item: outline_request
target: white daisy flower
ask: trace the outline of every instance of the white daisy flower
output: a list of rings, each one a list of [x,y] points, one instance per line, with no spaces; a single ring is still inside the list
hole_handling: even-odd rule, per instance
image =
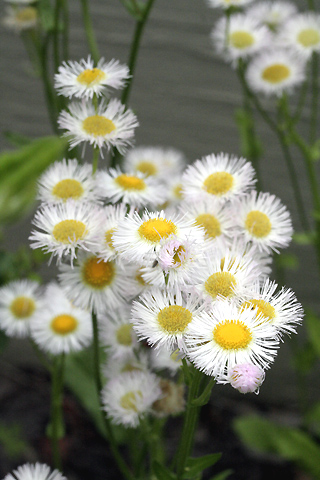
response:
[[[9,337],[18,337],[23,338],[28,336],[30,332],[30,324],[38,310],[42,305],[42,296],[37,282],[29,280],[19,280],[17,281],[13,281],[0,288],[0,327]]]
[[[182,356],[178,349],[173,352],[169,350],[163,345],[159,346],[155,349],[150,349],[150,360],[152,369],[157,370],[155,371],[168,370],[172,375],[176,374],[182,365]]]
[[[280,45],[286,47],[295,49],[302,56],[307,59],[311,56],[313,52],[320,52],[320,14],[312,12],[298,14],[289,19],[283,26],[279,34],[278,40]]]
[[[57,203],[63,203],[70,198],[76,201],[84,201],[97,202],[99,198],[96,189],[96,183],[92,171],[92,165],[87,164],[79,165],[76,159],[64,159],[56,162],[52,165],[43,173],[38,182],[38,198],[44,203],[50,204]]]
[[[214,301],[219,297],[232,298],[237,298],[241,293],[244,287],[252,283],[260,274],[259,265],[249,256],[244,254],[244,252],[237,254],[231,250],[227,250],[223,253],[217,249],[213,249],[208,251],[202,262],[201,266],[195,271],[193,281],[195,291],[205,299],[207,303]]]
[[[246,73],[246,78],[249,85],[253,92],[280,96],[285,92],[290,93],[293,88],[301,84],[305,79],[305,61],[294,52],[279,47],[275,49],[262,52],[249,63]]]
[[[282,25],[286,21],[292,16],[298,12],[297,7],[293,3],[285,1],[265,1],[263,2],[258,2],[252,5],[247,9],[246,13],[251,16],[255,19],[260,23],[266,25],[270,30],[274,32],[278,30]]]
[[[30,30],[36,28],[38,21],[38,11],[34,6],[30,5],[24,6],[25,5],[17,5],[19,4],[7,7],[5,16],[2,20],[2,24],[9,28],[17,33],[20,33],[26,30]]]
[[[110,361],[108,357],[106,362],[102,364],[102,373],[107,381],[111,380],[115,378],[124,373],[138,371],[148,372],[149,368],[149,349],[138,349],[132,352],[124,356],[117,358],[117,361]]]
[[[127,206],[122,203],[115,205],[107,205],[103,210],[103,214],[104,218],[101,224],[103,226],[102,237],[101,236],[102,241],[97,250],[97,255],[105,261],[114,260],[118,258],[117,253],[114,247],[113,242],[113,235],[117,228],[120,221],[126,217],[127,213]]]
[[[76,256],[76,249],[80,248],[89,251],[94,251],[99,244],[101,235],[101,223],[102,217],[101,208],[95,205],[88,203],[77,203],[72,200],[68,200],[63,204],[43,206],[40,210],[36,212],[33,223],[38,230],[33,230],[29,238],[33,249],[40,248],[46,252],[58,257],[58,261],[61,261],[62,256],[71,255],[71,264]]]
[[[222,8],[227,9],[231,7],[241,7],[249,3],[254,0],[207,0],[208,6],[214,8],[218,7],[217,8],[221,7]]]
[[[87,60],[81,58],[80,62],[73,61],[65,62],[59,67],[58,72],[55,76],[55,87],[59,94],[70,98],[74,96],[78,98],[93,98],[94,95],[99,96],[105,93],[109,93],[109,89],[120,89],[124,87],[126,81],[129,77],[129,70],[128,66],[120,64],[118,60],[113,59],[107,63],[102,57],[95,68],[93,61],[89,55]]]
[[[102,400],[105,411],[110,419],[116,424],[120,424],[125,426],[134,428],[138,426],[142,416],[149,414],[153,403],[161,397],[161,391],[158,377],[150,372],[143,372],[135,371],[122,374],[107,383],[102,392]]]
[[[31,323],[31,335],[37,345],[43,350],[54,355],[79,351],[88,346],[92,340],[92,327],[91,314],[86,310],[75,307],[67,298],[63,290],[56,285],[49,285],[46,294],[46,303],[42,309],[38,311]]]
[[[141,146],[128,151],[124,159],[123,167],[126,172],[138,171],[147,176],[158,177],[162,178],[165,180],[170,176],[179,174],[186,162],[185,158],[182,152],[172,148],[150,147]]]
[[[236,60],[240,58],[246,58],[254,54],[270,42],[270,35],[268,29],[264,26],[260,24],[252,17],[248,15],[239,13],[233,15],[228,19],[222,17],[216,24],[211,33],[211,38],[217,51],[223,58],[236,64]]]
[[[193,220],[195,225],[202,227],[205,232],[205,240],[213,241],[219,238],[229,237],[234,235],[233,221],[230,213],[231,211],[229,203],[221,204],[221,202],[215,198],[207,198],[196,202],[191,203],[187,202],[183,202],[179,207],[180,212],[185,214],[185,218],[189,220]]]
[[[133,326],[131,322],[131,305],[123,305],[121,308],[114,311],[108,309],[105,314],[100,314],[98,318],[99,322],[100,334],[99,338],[102,345],[107,347],[107,352],[111,357],[114,360],[125,357],[132,356],[134,349],[137,348],[138,342],[136,334],[133,330]]]
[[[164,378],[160,378],[160,386],[162,393],[162,397],[153,403],[152,410],[154,415],[158,418],[164,418],[170,415],[174,416],[182,413],[185,409],[185,385],[180,383],[172,382],[174,381]]]
[[[280,334],[285,333],[296,333],[296,329],[297,325],[301,324],[303,317],[303,309],[301,305],[297,300],[294,293],[291,289],[287,289],[283,287],[280,291],[276,292],[278,285],[267,278],[262,285],[259,281],[254,282],[251,286],[244,290],[243,300],[241,304],[241,308],[250,308],[255,310],[257,315],[260,315],[262,322],[268,323],[274,326]]]
[[[215,198],[221,201],[228,200],[236,196],[241,195],[253,187],[256,181],[255,176],[255,172],[250,162],[248,162],[243,158],[231,157],[227,154],[222,153],[217,155],[212,154],[201,159],[188,167],[182,177],[182,193],[187,202],[199,201],[203,199]]]
[[[254,191],[238,200],[238,205],[234,208],[237,213],[234,219],[235,225],[244,236],[247,243],[251,242],[257,246],[260,251],[270,252],[273,250],[278,252],[277,248],[283,248],[288,246],[291,240],[293,232],[292,224],[290,215],[287,209],[276,196],[266,192],[262,192],[258,193]]]
[[[184,336],[195,314],[201,310],[204,306],[199,306],[199,298],[195,295],[182,295],[181,290],[171,291],[163,291],[158,288],[154,288],[140,295],[138,300],[133,302],[132,313],[132,321],[136,332],[141,340],[146,340],[150,345],[163,346],[172,352],[177,348],[183,349],[184,345]]]
[[[57,469],[52,471],[48,465],[39,463],[31,464],[27,463],[19,467],[11,473],[6,475],[3,480],[67,480]]]
[[[169,218],[164,211],[158,212],[148,212],[146,209],[141,218],[137,212],[128,215],[119,225],[113,236],[113,245],[119,253],[125,260],[142,264],[143,262],[156,260],[156,253],[161,247],[160,240],[168,237],[173,234],[179,239],[188,237],[190,240],[194,240],[201,244],[203,237],[203,229],[193,226],[191,221],[187,221],[180,215],[173,215]]]
[[[93,310],[98,313],[103,312],[106,308],[115,309],[119,308],[123,304],[126,293],[125,287],[126,285],[126,277],[119,265],[113,261],[104,261],[99,257],[90,253],[80,252],[77,259],[77,263],[72,267],[69,265],[63,264],[59,265],[60,274],[58,276],[60,283],[69,299],[78,307],[86,309]]]
[[[239,391],[239,392],[244,394],[249,393],[259,393],[259,389],[263,382],[265,378],[265,373],[263,369],[259,366],[251,363],[246,363],[244,364],[238,364],[231,368],[226,378],[227,379],[219,379],[217,383],[230,383],[231,386]]]
[[[236,364],[251,363],[266,369],[274,359],[279,344],[274,327],[265,323],[261,323],[261,319],[250,309],[239,311],[235,305],[226,300],[218,300],[213,306],[210,312],[203,311],[196,316],[189,326],[189,330],[185,337],[187,349],[186,354],[196,367],[208,375],[218,377],[224,377]]]
[[[182,202],[184,197],[183,195],[182,188],[182,175],[180,174],[181,175],[172,176],[166,178],[165,180],[165,184],[167,191],[167,201],[165,205],[164,205],[162,209],[173,208],[174,208]]]
[[[119,167],[116,169],[110,168],[108,172],[104,171],[100,171],[97,183],[100,195],[112,203],[120,201],[126,204],[140,208],[149,205],[155,207],[166,200],[166,191],[165,189],[158,180],[152,177],[146,177],[142,172],[130,173],[123,173]]]
[[[88,142],[95,147],[99,147],[100,152],[103,146],[109,150],[113,147],[117,148],[122,155],[128,146],[132,145],[132,140],[134,136],[134,129],[139,125],[136,117],[131,110],[126,108],[118,99],[111,99],[107,106],[103,101],[99,104],[97,111],[92,103],[84,101],[80,103],[73,102],[69,106],[69,112],[62,111],[58,119],[59,128],[67,130],[64,136],[70,137],[70,147],[72,148],[83,142]]]

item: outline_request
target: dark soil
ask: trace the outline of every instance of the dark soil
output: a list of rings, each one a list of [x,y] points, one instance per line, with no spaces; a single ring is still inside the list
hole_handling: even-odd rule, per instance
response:
[[[27,442],[15,455],[10,455],[10,447],[7,436],[0,432],[0,474],[2,479],[9,471],[24,463],[38,461],[51,465],[51,449],[45,433],[49,417],[50,393],[50,380],[46,372],[36,369],[18,369],[6,363],[1,363],[0,406],[2,415],[1,426],[21,425],[21,437]],[[222,459],[212,468],[205,471],[204,479],[208,480],[214,475],[230,468],[233,472],[228,479],[233,480],[307,480],[307,477],[290,465],[272,456],[260,457],[244,448],[232,430],[232,420],[243,411],[243,402],[248,402],[247,397],[239,395],[239,400],[220,398],[214,399],[202,409],[195,441],[194,456],[223,451]],[[121,478],[105,440],[99,435],[86,412],[71,393],[66,390],[63,406],[66,429],[66,436],[61,442],[63,472],[69,480],[117,480]],[[166,429],[169,451],[175,447],[181,423],[181,418],[174,418],[168,422]],[[266,407],[251,405],[250,408],[268,411]]]

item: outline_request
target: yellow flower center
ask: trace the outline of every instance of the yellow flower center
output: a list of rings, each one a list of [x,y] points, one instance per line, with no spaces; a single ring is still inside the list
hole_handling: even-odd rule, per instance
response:
[[[145,189],[146,187],[144,180],[133,175],[121,174],[115,180],[116,183],[125,190],[136,190],[141,191]]]
[[[297,39],[300,44],[304,47],[312,47],[320,43],[320,35],[319,31],[315,29],[310,28],[308,29],[302,30],[299,34]]]
[[[173,192],[174,196],[178,199],[182,199],[183,197],[182,188],[182,184],[179,184],[174,187]]]
[[[214,328],[213,333],[213,338],[216,343],[221,347],[226,350],[234,350],[245,349],[250,343],[252,339],[252,335],[250,329],[242,322],[238,320],[225,320],[224,322],[219,324]]]
[[[151,176],[156,175],[156,174],[158,170],[155,165],[151,162],[145,161],[140,161],[136,167],[137,170],[147,175],[147,176]]]
[[[87,69],[82,72],[82,73],[78,75],[77,80],[80,84],[90,87],[96,85],[100,83],[105,79],[106,75],[103,71],[98,68],[95,68],[91,69]]]
[[[96,257],[90,257],[85,263],[82,269],[82,273],[83,279],[88,285],[97,289],[102,289],[107,286],[111,284],[114,278],[115,274],[115,267],[113,262],[105,262],[100,259]]]
[[[192,319],[192,313],[187,309],[181,306],[177,305],[172,305],[162,309],[158,314],[157,318],[159,325],[166,333],[175,335],[184,332],[186,328]]]
[[[265,68],[262,73],[262,78],[266,81],[273,84],[277,84],[282,82],[287,79],[290,75],[291,71],[287,65],[279,64],[275,64]]]
[[[15,16],[15,19],[19,22],[23,24],[24,23],[31,22],[36,20],[38,16],[36,8],[30,6],[25,8],[18,10]]]
[[[243,303],[242,306],[242,310],[246,308],[251,308],[256,310],[258,317],[258,315],[262,315],[266,320],[271,322],[275,318],[276,314],[274,307],[268,302],[265,301],[261,299],[250,299],[250,300]]]
[[[22,319],[27,318],[31,316],[35,309],[35,303],[33,299],[23,296],[19,296],[21,297],[16,297],[12,302],[10,306],[10,309],[13,315],[18,319]]]
[[[212,298],[216,298],[218,294],[225,297],[229,297],[233,295],[233,289],[236,285],[236,279],[231,273],[227,272],[218,272],[213,274],[206,280],[205,285],[205,290]]]
[[[177,232],[177,228],[175,224],[170,220],[162,218],[152,218],[142,223],[138,230],[139,235],[150,242],[156,243],[160,242],[161,238],[167,238],[168,236]]]
[[[234,178],[230,173],[226,172],[215,172],[206,178],[203,184],[203,189],[207,191],[210,194],[220,196],[226,194],[233,186],[234,182]]]
[[[82,195],[84,191],[82,184],[78,181],[74,179],[63,179],[54,186],[52,190],[52,194],[59,199],[66,200],[70,198],[75,199],[79,199]]]
[[[130,324],[126,324],[121,326],[120,326],[116,332],[116,336],[117,342],[121,345],[126,346],[130,346],[132,343],[132,325]]]
[[[142,398],[142,393],[139,389],[135,391],[130,391],[125,394],[121,397],[120,402],[121,407],[125,409],[126,410],[133,410],[134,412],[138,412],[138,411],[137,405],[138,397]]]
[[[203,227],[205,229],[205,233],[207,238],[215,238],[220,235],[221,235],[221,230],[220,223],[215,216],[205,213],[207,214],[202,214],[198,215],[195,221],[195,223],[199,226]]]
[[[78,323],[76,319],[72,316],[68,314],[62,314],[57,316],[52,320],[51,325],[51,329],[56,333],[62,335],[66,335],[74,331],[77,327]]]
[[[111,248],[113,251],[114,249],[113,243],[112,236],[115,230],[115,228],[111,228],[113,229],[109,229],[105,234],[105,243],[109,246],[107,247]]]
[[[245,49],[253,45],[255,40],[253,36],[253,35],[248,32],[239,30],[230,34],[229,39],[231,46],[237,49]]]
[[[101,136],[105,136],[113,132],[116,128],[115,124],[110,120],[101,115],[94,115],[86,118],[82,123],[83,128],[86,133],[95,137]]]
[[[76,242],[80,240],[87,234],[87,230],[86,226],[83,222],[76,220],[70,219],[72,220],[64,220],[55,225],[53,229],[52,234],[58,242],[66,244]]]
[[[173,258],[173,261],[174,265],[181,265],[181,264],[185,257],[185,249],[181,244],[175,251]]]
[[[246,229],[248,230],[250,234],[257,238],[263,238],[267,236],[271,232],[272,226],[270,220],[268,216],[262,212],[255,210],[251,210],[253,211],[249,212],[246,218],[245,225]]]

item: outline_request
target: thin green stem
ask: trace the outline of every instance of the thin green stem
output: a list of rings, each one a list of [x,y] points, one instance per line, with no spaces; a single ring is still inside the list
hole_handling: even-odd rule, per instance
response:
[[[200,408],[191,404],[198,396],[201,382],[203,375],[200,370],[195,369],[191,384],[189,387],[187,403],[181,437],[177,452],[176,471],[178,480],[180,480],[184,474],[186,463],[192,449],[194,438],[194,434],[198,418]]]
[[[310,145],[313,145],[317,138],[318,130],[318,113],[319,91],[319,64],[318,53],[314,52],[312,56],[311,63],[311,68],[312,72],[311,77],[311,87],[312,91],[311,96],[311,107],[310,128]]]
[[[39,50],[39,54],[41,66],[41,74],[44,87],[47,106],[52,127],[54,132],[58,135],[57,118],[57,111],[56,96],[51,82],[49,69],[47,63],[49,57],[48,52],[48,36],[43,40],[43,43]]]
[[[101,399],[102,383],[100,369],[100,353],[99,338],[98,323],[96,314],[92,312],[93,340],[93,351],[94,359],[93,364],[94,372],[94,376],[99,402],[101,409],[102,416],[106,431],[109,442],[110,449],[117,464],[119,469],[125,478],[127,480],[136,480],[122,457],[119,451],[113,432],[112,428],[109,421],[104,412],[103,408],[102,397]]]
[[[63,58],[66,62],[69,58],[69,17],[68,0],[62,0],[63,18]]]
[[[53,51],[54,63],[55,71],[57,71],[60,64],[60,55],[59,40],[60,30],[59,32],[60,24],[60,18],[62,6],[62,4],[61,0],[55,0],[54,19],[53,41]]]
[[[97,64],[100,58],[100,55],[93,28],[89,9],[88,0],[81,0],[83,18],[86,35],[87,40],[92,57],[95,63]]]
[[[62,467],[61,457],[59,445],[59,441],[63,434],[63,430],[62,399],[64,364],[64,353],[55,357],[53,364],[52,377],[51,409],[51,419],[49,427],[49,434],[51,441],[53,461],[53,464],[55,468],[61,471]]]
[[[308,75],[307,77],[303,84],[301,88],[299,97],[297,105],[295,112],[292,116],[291,118],[291,122],[295,125],[299,120],[301,116],[306,99],[309,84],[308,79]]]

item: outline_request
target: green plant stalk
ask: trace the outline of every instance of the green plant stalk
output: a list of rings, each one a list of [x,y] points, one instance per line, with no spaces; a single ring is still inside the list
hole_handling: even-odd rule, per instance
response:
[[[135,480],[134,477],[120,453],[114,437],[114,435],[110,423],[103,409],[103,405],[101,395],[102,388],[102,383],[100,369],[100,361],[99,338],[98,324],[97,317],[94,311],[92,313],[93,339],[93,348],[94,356],[93,363],[95,384],[96,384],[97,393],[99,400],[100,408],[106,431],[109,442],[110,449],[117,464],[119,469],[123,475],[126,480]]]
[[[61,437],[61,431],[63,431],[62,401],[63,378],[64,362],[64,354],[60,354],[54,358],[52,374],[52,382],[51,405],[51,412],[50,433],[53,461],[53,467],[61,471],[62,467],[61,457],[59,444],[59,440]]]
[[[97,64],[100,58],[100,55],[93,28],[90,14],[89,9],[88,0],[81,0],[83,18],[86,36],[90,51],[95,64]]]
[[[69,15],[68,4],[68,0],[62,0],[63,18],[63,22],[64,26],[63,31],[63,58],[66,62],[69,58]]]
[[[243,72],[239,71],[239,78],[244,90],[246,91],[248,96],[264,120],[269,126],[272,131],[277,135],[284,157],[287,167],[294,194],[298,215],[299,213],[300,222],[305,232],[310,230],[307,213],[304,204],[296,172],[287,143],[286,137],[281,129],[273,119],[269,116],[260,103],[257,97],[252,93],[247,84]]]
[[[316,141],[318,132],[318,113],[319,91],[319,64],[318,53],[314,52],[312,56],[311,63],[311,69],[312,71],[311,76],[312,80],[311,87],[312,91],[311,96],[311,107],[310,128],[310,146]]]
[[[53,41],[53,47],[54,69],[56,73],[60,64],[59,41],[59,24],[62,5],[62,1],[60,0],[55,0],[54,15],[54,20]]]
[[[196,427],[200,408],[192,405],[192,403],[198,396],[201,382],[203,375],[201,371],[197,369],[195,369],[193,378],[189,387],[187,402],[182,431],[176,457],[176,471],[178,480],[180,480],[183,476],[187,460],[190,454],[193,445],[195,429]]]

